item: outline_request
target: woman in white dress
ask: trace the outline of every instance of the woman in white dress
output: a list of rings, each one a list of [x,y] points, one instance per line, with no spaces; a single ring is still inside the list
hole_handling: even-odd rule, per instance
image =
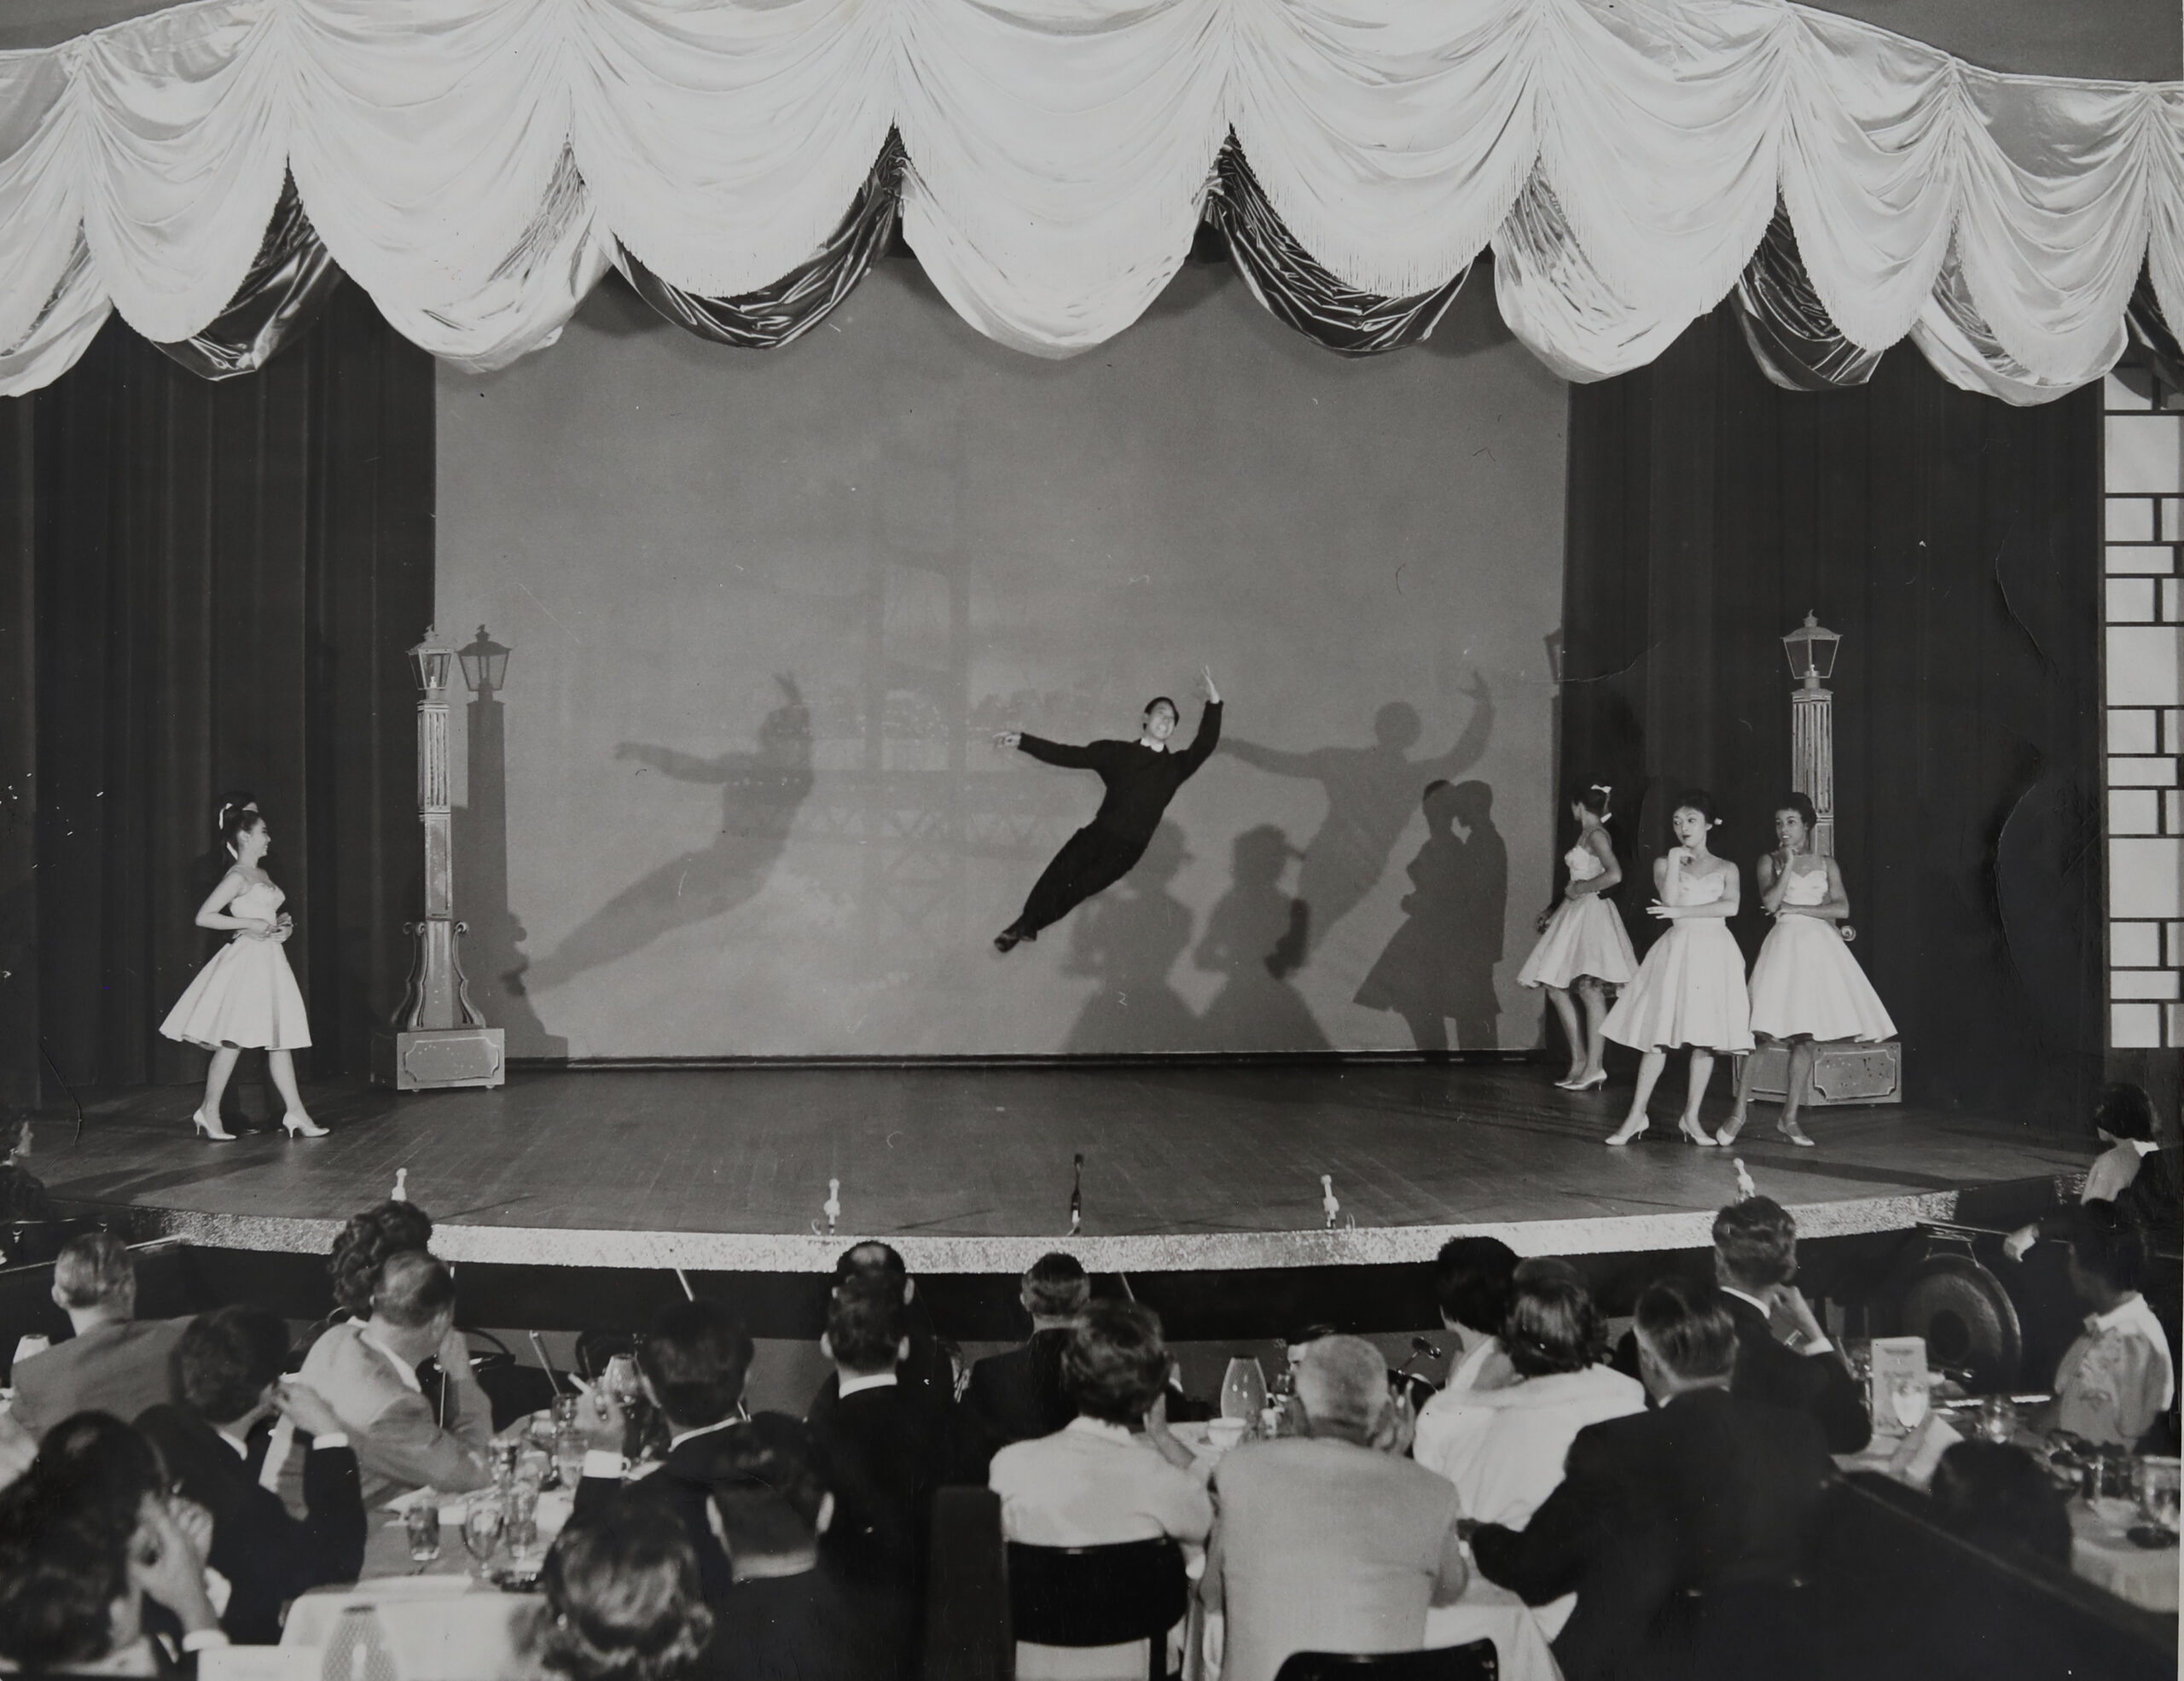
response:
[[[1571,1072],[1556,1085],[1565,1090],[1583,1091],[1605,1083],[1603,1025],[1607,1011],[1607,988],[1624,985],[1636,974],[1638,963],[1619,912],[1605,896],[1623,878],[1607,831],[1612,790],[1594,783],[1574,794],[1571,811],[1580,829],[1577,843],[1563,858],[1569,878],[1561,900],[1537,919],[1540,939],[1518,974],[1520,986],[1544,986],[1562,1022],[1571,1052]],[[1582,1034],[1573,992],[1584,1008],[1584,1027]]]
[[[1778,847],[1757,863],[1762,910],[1774,921],[1752,968],[1750,980],[1751,1026],[1755,1035],[1788,1044],[1786,1094],[1776,1130],[1792,1144],[1812,1148],[1815,1143],[1798,1126],[1798,1112],[1808,1094],[1819,1043],[1844,1040],[1878,1042],[1895,1034],[1894,1022],[1841,937],[1839,925],[1850,915],[1847,897],[1838,864],[1809,851],[1817,816],[1807,795],[1792,792],[1774,814]],[[1718,1143],[1731,1143],[1743,1127],[1757,1071],[1757,1058],[1747,1058],[1733,1111],[1719,1134]]]
[[[1627,1145],[1648,1130],[1647,1108],[1671,1049],[1689,1047],[1689,1077],[1679,1132],[1693,1144],[1715,1144],[1699,1122],[1700,1108],[1717,1053],[1747,1051],[1753,1048],[1743,959],[1726,922],[1738,910],[1741,881],[1735,864],[1709,852],[1708,835],[1716,823],[1711,795],[1696,788],[1680,794],[1670,819],[1676,846],[1653,865],[1657,899],[1647,912],[1671,925],[1648,951],[1635,978],[1623,992],[1604,1024],[1604,1036],[1643,1053],[1632,1104],[1624,1125],[1606,1141],[1611,1146]]]
[[[271,839],[264,818],[255,809],[230,809],[223,813],[223,837],[234,864],[205,899],[195,920],[198,927],[232,932],[234,937],[197,974],[160,1027],[162,1035],[212,1050],[204,1100],[192,1118],[197,1134],[216,1143],[234,1140],[219,1117],[219,1102],[242,1048],[265,1050],[270,1074],[284,1102],[283,1131],[293,1137],[323,1137],[326,1130],[312,1122],[297,1088],[292,1052],[311,1044],[304,1001],[282,948],[292,933],[292,918],[280,909],[286,894],[261,868]]]

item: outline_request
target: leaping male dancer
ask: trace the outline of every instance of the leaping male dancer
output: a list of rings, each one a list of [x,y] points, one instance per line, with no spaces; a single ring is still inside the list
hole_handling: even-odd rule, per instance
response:
[[[1072,835],[1036,882],[1018,919],[994,939],[995,947],[1004,954],[1061,918],[1078,904],[1120,880],[1141,858],[1176,791],[1212,753],[1219,738],[1223,705],[1209,669],[1200,674],[1204,707],[1196,736],[1187,748],[1175,752],[1168,745],[1181,717],[1173,700],[1157,696],[1145,709],[1141,735],[1136,741],[1103,740],[1074,747],[1014,730],[998,731],[992,739],[998,747],[1018,747],[1046,764],[1095,771],[1105,785],[1104,798],[1091,822]]]

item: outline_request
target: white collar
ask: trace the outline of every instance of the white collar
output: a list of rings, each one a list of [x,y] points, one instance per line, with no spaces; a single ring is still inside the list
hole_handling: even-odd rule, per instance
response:
[[[1090,1436],[1097,1439],[1126,1444],[1135,1443],[1135,1437],[1128,1427],[1081,1414],[1065,1427],[1066,1431]]]
[[[232,1434],[224,1427],[214,1426],[214,1429],[219,1439],[232,1449],[238,1457],[247,1461],[248,1457],[247,1442]]]
[[[838,1397],[843,1399],[863,1391],[897,1386],[898,1380],[897,1372],[892,1370],[885,1372],[853,1376],[842,1376],[839,1381]]]
[[[1165,742],[1148,742],[1141,736],[1136,739],[1136,744],[1149,751],[1164,753],[1167,751]]]
[[[2141,1159],[2158,1150],[2162,1147],[2158,1140],[2131,1139],[2124,1141]]]
[[[375,1334],[376,1321],[364,1321],[357,1334],[357,1340],[383,1356],[394,1370],[400,1381],[413,1393],[422,1393],[421,1386],[414,1367],[388,1347]]]
[[[2105,1313],[2088,1315],[2085,1323],[2088,1329],[2097,1334],[2113,1329],[2137,1330],[2140,1335],[2147,1335],[2150,1330],[2166,1347],[2166,1335],[2161,1329],[2158,1319],[2140,1293],[2135,1292]]]
[[[1724,1294],[1739,1298],[1756,1307],[1763,1314],[1771,1316],[1771,1310],[1766,1302],[1744,1290],[1730,1286],[1723,1285],[1720,1287]]]
[[[727,1429],[741,1422],[735,1415],[732,1415],[713,1424],[694,1428],[671,1434],[670,1443],[671,1452],[685,1442]]]

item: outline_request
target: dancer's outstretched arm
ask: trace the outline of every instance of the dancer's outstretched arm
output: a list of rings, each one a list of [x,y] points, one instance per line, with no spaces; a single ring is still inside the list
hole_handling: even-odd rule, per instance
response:
[[[1019,749],[1043,762],[1066,768],[1097,769],[1097,757],[1089,747],[1052,742],[1025,732],[1013,730],[996,731],[991,739],[996,747]]]
[[[1199,727],[1192,742],[1182,755],[1187,765],[1186,775],[1191,774],[1212,753],[1219,742],[1223,713],[1223,702],[1209,668],[1201,668],[1201,689],[1205,702]]]
[[[614,756],[617,760],[634,759],[675,780],[709,784],[723,784],[731,778],[735,754],[716,761],[649,744],[624,742],[616,747]]]

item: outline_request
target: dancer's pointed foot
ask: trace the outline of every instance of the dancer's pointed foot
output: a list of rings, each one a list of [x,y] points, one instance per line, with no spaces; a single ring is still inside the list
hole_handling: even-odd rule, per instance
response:
[[[1718,1143],[1717,1139],[1705,1133],[1705,1130],[1687,1117],[1679,1121],[1678,1131],[1681,1137],[1691,1143],[1706,1147],[1715,1147]]]
[[[315,1123],[307,1113],[299,1110],[285,1114],[282,1121],[282,1131],[289,1137],[317,1138],[328,1136],[329,1130]]]
[[[1816,1141],[1804,1133],[1795,1119],[1786,1117],[1777,1122],[1776,1130],[1782,1137],[1793,1145],[1808,1148],[1816,1148]]]
[[[200,1109],[191,1116],[195,1132],[207,1141],[215,1143],[236,1141],[237,1135],[227,1131],[221,1125],[217,1114],[209,1120]]]
[[[1003,930],[994,938],[993,944],[997,952],[1004,955],[1012,951],[1021,940],[1023,937],[1017,928],[1013,926]]]
[[[1745,1111],[1740,1108],[1734,1112],[1717,1131],[1713,1140],[1716,1144],[1724,1146],[1733,1143],[1743,1129],[1746,1119]]]
[[[1627,1120],[1623,1126],[1604,1142],[1611,1147],[1619,1147],[1629,1144],[1648,1130],[1649,1123],[1647,1118],[1641,1114]]]

